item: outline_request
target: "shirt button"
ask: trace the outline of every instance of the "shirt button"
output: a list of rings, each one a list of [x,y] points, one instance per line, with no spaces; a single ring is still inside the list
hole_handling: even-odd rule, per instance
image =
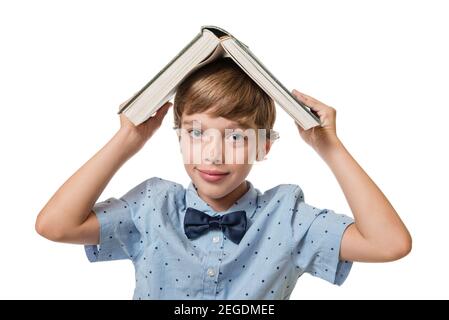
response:
[[[207,270],[207,272],[208,276],[212,277],[216,274],[215,273],[214,269],[210,268]]]
[[[214,236],[212,240],[213,240],[213,243],[218,243],[220,241],[220,237],[218,236]]]

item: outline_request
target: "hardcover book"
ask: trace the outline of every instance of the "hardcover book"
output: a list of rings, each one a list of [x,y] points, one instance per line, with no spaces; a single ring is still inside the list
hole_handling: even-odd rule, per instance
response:
[[[131,122],[136,126],[145,121],[157,111],[162,105],[173,97],[179,84],[188,76],[196,70],[216,59],[229,57],[250,77],[281,107],[305,130],[321,124],[318,115],[306,105],[295,97],[261,62],[251,51],[248,46],[223,29],[216,26],[201,26],[201,31],[157,74],[140,90],[119,109],[118,114],[124,113]]]

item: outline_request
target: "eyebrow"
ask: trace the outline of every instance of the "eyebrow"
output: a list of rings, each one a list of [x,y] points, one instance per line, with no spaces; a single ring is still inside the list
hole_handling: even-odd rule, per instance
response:
[[[187,125],[191,124],[196,120],[192,120],[190,121],[185,120],[181,123]]]
[[[228,129],[239,128],[247,129],[252,128],[251,126],[245,123],[241,123],[237,122],[236,124],[231,125],[227,127]],[[182,123],[182,125],[193,125],[192,123],[196,121],[200,123],[202,123],[201,122],[197,120],[193,120],[187,121],[189,120],[184,120]]]

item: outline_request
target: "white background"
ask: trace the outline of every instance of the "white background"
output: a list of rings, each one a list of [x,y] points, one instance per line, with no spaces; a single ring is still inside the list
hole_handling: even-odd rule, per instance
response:
[[[444,1],[316,1],[305,3],[298,1],[194,1],[79,1],[1,1],[0,6],[0,62],[1,144],[0,189],[1,199],[0,222],[0,298],[53,299],[131,299],[134,286],[134,272],[130,261],[89,264],[81,246],[53,243],[38,236],[33,228],[36,216],[58,187],[109,140],[119,128],[118,106],[146,83],[163,67],[207,24],[221,26],[249,46],[256,55],[289,90],[295,88],[337,108],[337,133],[349,151],[387,196],[410,230],[414,238],[412,254],[397,262],[381,264],[356,263],[344,286],[338,287],[308,275],[300,278],[290,299],[330,298],[448,298],[448,172],[447,131],[449,75],[448,6]],[[281,183],[297,183],[303,188],[306,202],[322,208],[326,207],[342,213],[351,214],[349,206],[332,173],[318,155],[302,141],[291,119],[278,107],[278,118],[275,126],[281,137],[264,162],[256,165],[248,178],[262,191]],[[112,196],[118,197],[146,178],[158,176],[187,185],[189,181],[183,167],[170,112],[157,133],[136,156],[126,163],[110,182],[99,200]]]

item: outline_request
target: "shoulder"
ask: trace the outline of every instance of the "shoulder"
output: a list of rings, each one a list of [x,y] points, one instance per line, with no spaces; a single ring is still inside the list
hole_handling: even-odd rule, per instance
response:
[[[260,196],[266,200],[276,200],[282,202],[295,202],[299,200],[304,200],[304,195],[302,189],[299,185],[295,184],[280,184],[267,190]]]
[[[262,193],[259,192],[258,201],[260,208],[265,208],[274,214],[277,212],[287,218],[286,212],[293,212],[297,206],[299,202],[303,200],[304,196],[301,187],[295,184],[280,184],[269,189]]]
[[[184,187],[181,184],[168,180],[156,176],[154,177],[148,178],[142,181],[135,186],[124,195],[120,198],[131,198],[135,199],[139,198],[144,199],[153,199],[163,197],[168,195],[166,194],[179,194],[183,195],[185,191]]]
[[[146,186],[150,188],[151,187],[155,189],[152,191],[166,191],[171,189],[172,190],[181,190],[185,188],[180,184],[176,182],[165,179],[155,176],[145,180],[146,184]]]
[[[143,182],[145,186],[145,192],[149,195],[153,194],[154,195],[179,194],[183,195],[185,193],[185,189],[182,184],[155,176],[150,178],[149,178]]]

